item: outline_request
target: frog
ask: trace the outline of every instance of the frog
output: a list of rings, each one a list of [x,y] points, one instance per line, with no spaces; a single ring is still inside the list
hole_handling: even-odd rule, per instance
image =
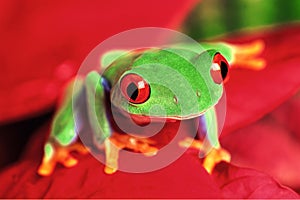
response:
[[[44,146],[44,155],[37,172],[40,176],[50,176],[54,171],[55,167],[59,163],[66,167],[75,167],[79,161],[70,153],[74,151],[84,154],[88,154],[91,150],[80,142],[78,138],[79,132],[83,131],[84,123],[88,123],[89,130],[92,134],[92,142],[96,148],[105,153],[105,164],[104,173],[113,174],[118,170],[118,159],[120,148],[144,154],[146,156],[154,156],[160,151],[151,139],[130,134],[121,134],[112,125],[112,108],[131,117],[138,124],[148,123],[150,118],[158,123],[162,119],[170,121],[197,119],[202,122],[206,128],[206,136],[208,143],[201,140],[197,132],[195,136],[188,137],[177,144],[181,148],[193,148],[203,152],[205,156],[202,165],[211,174],[215,166],[221,161],[230,162],[231,158],[230,153],[221,147],[219,140],[218,122],[215,105],[220,101],[224,91],[223,85],[228,79],[231,66],[237,65],[256,70],[262,69],[265,65],[264,60],[257,57],[263,50],[263,41],[256,41],[249,44],[209,43],[200,43],[204,50],[192,50],[181,45],[166,47],[153,47],[137,49],[130,51],[119,50],[111,52],[105,62],[107,66],[102,73],[94,70],[83,77],[76,77],[68,83],[61,99],[57,110],[51,123],[50,134]],[[84,107],[84,120],[76,120],[76,112],[81,113],[81,111],[74,111],[74,102],[80,102],[79,107]],[[163,84],[159,84],[160,80],[168,85],[173,82],[176,86],[172,90]],[[164,111],[152,109],[154,105],[159,105],[165,108]]]

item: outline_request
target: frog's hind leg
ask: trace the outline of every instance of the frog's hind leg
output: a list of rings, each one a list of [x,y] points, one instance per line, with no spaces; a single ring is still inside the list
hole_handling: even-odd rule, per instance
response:
[[[72,151],[76,151],[83,154],[87,153],[88,151],[81,143],[77,142],[78,136],[75,129],[75,125],[72,104],[72,98],[73,86],[74,82],[70,82],[65,92],[64,96],[63,101],[54,117],[53,121],[51,125],[51,130],[49,138],[44,147],[44,156],[41,164],[38,170],[38,174],[44,176],[51,175],[57,163],[60,163],[66,167],[71,167],[77,164],[77,160],[71,154]]]
[[[262,40],[255,40],[247,43],[235,44],[234,44],[222,42],[210,43],[201,43],[204,49],[215,49],[219,51],[226,58],[230,65],[234,68],[242,68],[254,70],[261,70],[265,68],[266,67],[266,63],[265,59],[261,56],[265,48],[265,42]]]
[[[245,68],[253,70],[260,70],[266,67],[266,62],[264,58],[260,57],[260,56],[265,48],[265,44],[264,41],[260,40],[256,40],[249,43],[231,45],[232,52],[233,56],[232,62],[231,64],[237,68]]]

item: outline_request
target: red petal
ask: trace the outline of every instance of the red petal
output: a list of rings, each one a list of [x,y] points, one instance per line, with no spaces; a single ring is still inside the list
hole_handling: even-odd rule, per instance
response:
[[[299,123],[300,103],[298,95],[278,108],[273,112],[257,122],[236,131],[223,137],[222,140],[222,144],[232,153],[232,160],[236,165],[249,167],[261,170],[273,176],[283,184],[290,186],[296,189],[300,187],[300,175],[299,171],[300,167],[300,162],[299,158],[300,152],[299,137],[300,133],[298,127]]]
[[[273,179],[267,175],[254,170],[236,167],[232,165],[229,165],[225,163],[220,163],[216,168],[213,173],[215,179],[222,191],[224,198],[241,198],[245,199],[252,198],[269,198],[267,199],[276,198],[299,198],[299,195],[288,188],[280,185]]]
[[[104,167],[100,162],[90,155],[82,156],[77,156],[80,161],[78,165],[72,168],[66,168],[58,166],[52,176],[48,177],[39,177],[36,173],[37,168],[41,158],[43,139],[49,127],[45,126],[34,137],[29,146],[29,151],[21,161],[0,174],[0,179],[2,184],[0,188],[0,196],[6,198],[101,198],[218,198],[222,197],[219,189],[213,181],[213,180],[201,166],[200,161],[194,154],[187,153],[171,165],[157,171],[137,174],[121,172],[119,171],[112,175],[104,174]]]
[[[98,44],[105,39],[122,31],[133,28],[147,26],[153,26],[173,28],[177,27],[183,19],[186,14],[194,4],[195,0],[182,1],[176,0],[169,0],[163,1],[155,0],[150,3],[146,3],[138,0],[129,1],[93,1],[88,3],[84,1],[72,1],[56,2],[52,1],[44,2],[25,2],[21,4],[9,2],[5,3],[1,2],[0,11],[0,34],[2,39],[0,53],[1,57],[0,100],[0,123],[11,121],[26,117],[29,115],[36,115],[53,105],[62,84],[73,75],[87,54]],[[61,77],[62,71],[56,67],[66,62],[72,62],[68,70],[71,72],[65,77]]]
[[[244,126],[260,118],[264,115],[271,111],[282,103],[290,98],[300,87],[300,71],[299,64],[300,52],[297,44],[300,42],[300,25],[296,26],[291,26],[283,28],[278,28],[274,30],[262,31],[258,34],[253,34],[234,38],[236,39],[231,39],[232,42],[241,43],[252,41],[258,39],[264,40],[266,44],[266,48],[262,56],[267,61],[267,65],[265,69],[260,71],[244,70],[235,69],[231,70],[231,76],[226,86],[227,106],[227,115],[223,133],[225,134]]]
[[[68,169],[60,166],[58,166],[52,176],[48,177],[39,177],[36,173],[37,168],[41,158],[43,141],[48,130],[49,126],[45,125],[34,137],[30,142],[30,147],[21,161],[0,174],[1,183],[4,183],[0,189],[0,196],[6,198],[76,198],[80,197],[91,198],[220,198],[222,197],[229,198],[295,198],[300,197],[289,189],[282,186],[267,175],[250,169],[244,169],[223,163],[219,164],[211,177],[202,167],[200,161],[197,156],[197,151],[189,150],[179,159],[170,165],[160,170],[148,173],[136,174],[125,173],[119,171],[112,175],[107,175],[103,173],[103,165],[90,155],[82,156],[77,156],[80,162],[77,166]]]

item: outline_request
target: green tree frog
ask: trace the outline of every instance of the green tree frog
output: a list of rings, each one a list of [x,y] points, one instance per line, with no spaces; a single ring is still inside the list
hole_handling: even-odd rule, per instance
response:
[[[258,41],[250,44],[234,45],[223,43],[210,43],[202,44],[204,52],[195,52],[173,47],[140,49],[117,56],[111,62],[105,71],[101,75],[96,71],[92,71],[83,78],[76,78],[79,87],[73,88],[74,80],[69,83],[62,101],[53,119],[50,135],[44,147],[44,156],[37,173],[45,177],[52,173],[57,163],[70,167],[76,165],[78,161],[69,152],[76,151],[83,153],[90,151],[77,141],[78,132],[83,130],[84,124],[76,125],[76,119],[72,103],[78,99],[83,99],[82,103],[85,110],[84,118],[86,118],[93,132],[92,136],[93,142],[99,149],[104,148],[106,159],[105,173],[112,174],[118,169],[118,152],[115,147],[122,149],[126,148],[136,152],[140,152],[149,155],[155,155],[159,150],[150,140],[127,134],[120,134],[112,125],[111,108],[130,114],[137,121],[147,121],[149,117],[154,119],[183,120],[201,117],[211,128],[206,130],[210,142],[210,146],[215,147],[207,155],[202,164],[210,174],[215,166],[220,161],[230,161],[230,154],[220,146],[218,139],[217,117],[215,111],[215,107],[222,95],[223,91],[222,83],[228,78],[229,64],[236,64],[255,69],[261,69],[264,65],[264,61],[256,57],[263,48],[262,42]],[[194,138],[188,138],[179,143],[177,146],[197,148],[203,150],[203,142]],[[164,85],[157,84],[157,80],[172,80],[176,86],[176,93]],[[153,105],[158,104],[165,108],[163,112],[150,111]],[[190,85],[188,89],[181,83],[181,79]],[[175,75],[170,75],[170,69]],[[191,99],[195,99],[192,103]]]

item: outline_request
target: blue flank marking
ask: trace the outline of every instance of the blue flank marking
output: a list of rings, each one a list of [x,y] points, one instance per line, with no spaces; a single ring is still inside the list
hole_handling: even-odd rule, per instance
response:
[[[108,80],[103,77],[101,77],[101,83],[103,86],[105,90],[105,92],[110,92],[111,88],[111,86]]]
[[[206,120],[204,115],[200,115],[202,116],[199,116],[199,121],[198,132],[197,134],[199,139],[204,139],[206,137],[207,133],[207,125]]]
[[[101,76],[101,83],[104,88],[105,93],[104,106],[108,109],[105,109],[106,115],[107,120],[110,122],[110,129],[112,129],[111,126],[112,119],[113,119],[111,110],[110,93],[111,89],[111,85],[110,83],[106,78]]]

